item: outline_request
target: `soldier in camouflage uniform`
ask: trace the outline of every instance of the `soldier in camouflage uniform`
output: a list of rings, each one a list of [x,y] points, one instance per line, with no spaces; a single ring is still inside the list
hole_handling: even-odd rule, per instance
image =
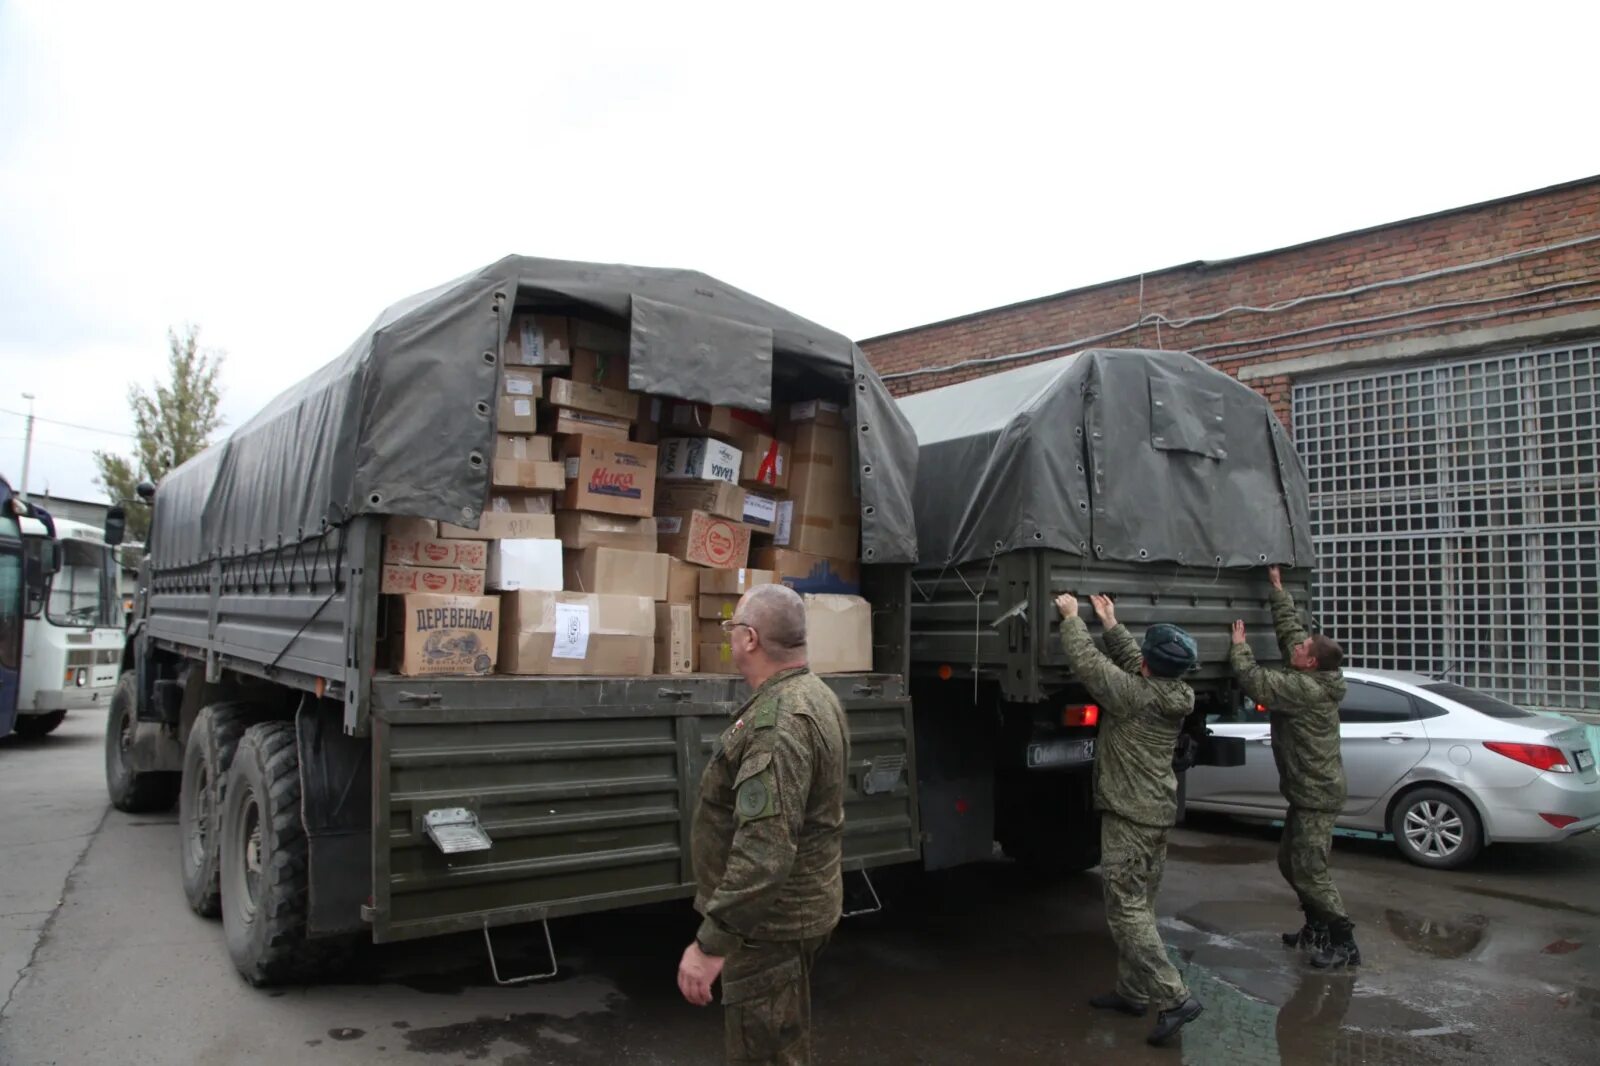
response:
[[[1160,1045],[1204,1011],[1172,964],[1157,930],[1154,903],[1164,869],[1168,835],[1177,815],[1177,783],[1172,761],[1181,724],[1194,708],[1194,692],[1180,679],[1197,662],[1196,644],[1181,628],[1163,623],[1150,628],[1141,647],[1115,617],[1113,602],[1106,596],[1092,596],[1093,607],[1105,630],[1106,655],[1097,650],[1071,593],[1056,600],[1062,616],[1062,640],[1073,674],[1101,706],[1094,772],[1095,807],[1101,812],[1102,876],[1108,924],[1119,955],[1116,990],[1090,1000],[1092,1006],[1142,1017],[1152,1001],[1160,1013],[1148,1041]]]
[[[704,919],[681,961],[678,979],[683,996],[697,1006],[711,1003],[711,985],[721,976],[727,1062],[799,1064],[810,1062],[810,976],[813,965],[840,918],[842,903],[842,841],[849,744],[843,709],[829,688],[806,668],[806,612],[799,596],[783,585],[759,586],[745,595],[728,623],[733,660],[754,693],[721,736],[702,777],[690,843],[697,886],[695,907]]]
[[[1290,669],[1258,666],[1246,641],[1244,622],[1234,622],[1230,662],[1246,694],[1270,712],[1272,749],[1279,775],[1279,788],[1288,805],[1279,851],[1279,869],[1297,895],[1306,919],[1301,931],[1283,935],[1285,945],[1311,948],[1313,966],[1360,965],[1361,957],[1353,937],[1353,928],[1328,868],[1334,826],[1348,796],[1340,745],[1338,709],[1347,689],[1342,675],[1343,649],[1329,637],[1309,635],[1300,624],[1293,597],[1283,589],[1278,567],[1268,568],[1273,591],[1270,598],[1280,650]]]

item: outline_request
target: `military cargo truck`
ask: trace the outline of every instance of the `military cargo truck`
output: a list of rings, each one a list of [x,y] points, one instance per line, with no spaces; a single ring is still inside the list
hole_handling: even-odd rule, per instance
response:
[[[1278,563],[1299,603],[1307,603],[1313,557],[1306,476],[1283,427],[1261,395],[1181,351],[1090,350],[902,398],[901,406],[918,435],[920,454],[915,499],[921,556],[913,575],[910,640],[925,864],[937,868],[988,857],[996,840],[1009,855],[1045,871],[1080,870],[1098,862],[1098,830],[1090,789],[1098,709],[1066,667],[1054,598],[1065,590],[1078,594],[1092,633],[1100,632],[1086,597],[1105,592],[1136,637],[1156,621],[1180,624],[1198,640],[1201,667],[1190,678],[1198,698],[1179,760],[1226,766],[1243,761],[1237,746],[1205,735],[1205,716],[1238,699],[1227,668],[1230,621],[1246,619],[1257,658],[1276,661],[1265,567]]]
[[[512,315],[536,312],[610,321],[625,339],[630,387],[650,395],[763,410],[787,396],[826,400],[844,411],[852,431],[864,593],[873,605],[872,670],[825,677],[847,710],[852,740],[845,871],[917,858],[919,841],[907,669],[909,567],[916,555],[910,494],[917,453],[908,425],[858,348],[846,338],[700,273],[512,257],[389,308],[337,359],[280,395],[229,437],[169,474],[156,489],[148,555],[108,723],[105,767],[112,804],[129,812],[179,805],[184,887],[199,914],[221,915],[234,965],[256,985],[317,976],[361,937],[381,942],[481,929],[493,961],[491,929],[692,894],[688,834],[698,779],[713,742],[746,694],[738,676],[707,674],[638,677],[402,676],[392,670],[379,591],[381,529],[398,515],[478,528],[487,496]]]

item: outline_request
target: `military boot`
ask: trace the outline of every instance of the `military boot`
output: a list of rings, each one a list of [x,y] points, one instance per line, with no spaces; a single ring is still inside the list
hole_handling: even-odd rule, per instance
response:
[[[1328,944],[1329,934],[1327,923],[1308,918],[1306,922],[1298,932],[1282,934],[1281,939],[1285,947],[1305,949],[1313,953],[1321,951]]]
[[[1157,1023],[1147,1037],[1147,1044],[1159,1046],[1178,1033],[1183,1026],[1196,1019],[1203,1013],[1204,1007],[1198,1000],[1191,996],[1182,1003],[1172,1008],[1160,1011]]]
[[[1353,967],[1361,965],[1361,955],[1353,937],[1353,925],[1347,920],[1340,919],[1330,922],[1328,928],[1328,942],[1310,960],[1312,966],[1321,969],[1336,967]]]

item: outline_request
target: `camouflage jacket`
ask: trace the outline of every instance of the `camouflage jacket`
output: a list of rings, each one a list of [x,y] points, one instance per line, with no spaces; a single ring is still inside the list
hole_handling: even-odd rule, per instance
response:
[[[707,954],[727,955],[745,940],[796,940],[828,933],[839,921],[842,904],[842,843],[849,742],[843,709],[830,689],[805,667],[779,673],[761,686],[722,734],[702,776],[690,843],[697,886],[695,908],[704,918],[696,937]]]
[[[1348,796],[1340,746],[1338,709],[1347,689],[1340,669],[1311,672],[1287,668],[1268,668],[1257,664],[1248,644],[1235,644],[1230,651],[1230,663],[1247,696],[1269,709],[1273,754],[1278,769],[1280,794],[1293,806],[1309,810],[1340,811]],[[1294,647],[1309,636],[1299,621],[1292,596],[1284,590],[1274,590],[1270,598],[1283,661],[1289,662]]]
[[[1095,646],[1083,619],[1073,617],[1062,624],[1062,640],[1073,674],[1101,706],[1093,776],[1096,807],[1143,825],[1159,828],[1175,824],[1177,781],[1171,762],[1182,723],[1194,708],[1194,692],[1183,680],[1141,676],[1141,649],[1124,625],[1114,626],[1103,635],[1108,654],[1102,654]]]

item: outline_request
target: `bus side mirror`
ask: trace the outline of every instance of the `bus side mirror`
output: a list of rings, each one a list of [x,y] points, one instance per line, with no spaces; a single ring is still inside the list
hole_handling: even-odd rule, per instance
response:
[[[121,544],[125,538],[126,528],[126,514],[122,506],[113,506],[107,511],[104,530],[104,541],[108,546],[115,547]]]
[[[53,576],[59,573],[62,568],[64,559],[64,552],[59,541],[51,540],[44,543],[43,548],[43,565],[46,575]]]
[[[155,485],[149,481],[142,481],[136,485],[135,493],[139,498],[147,503],[153,503],[154,498],[157,490]]]

